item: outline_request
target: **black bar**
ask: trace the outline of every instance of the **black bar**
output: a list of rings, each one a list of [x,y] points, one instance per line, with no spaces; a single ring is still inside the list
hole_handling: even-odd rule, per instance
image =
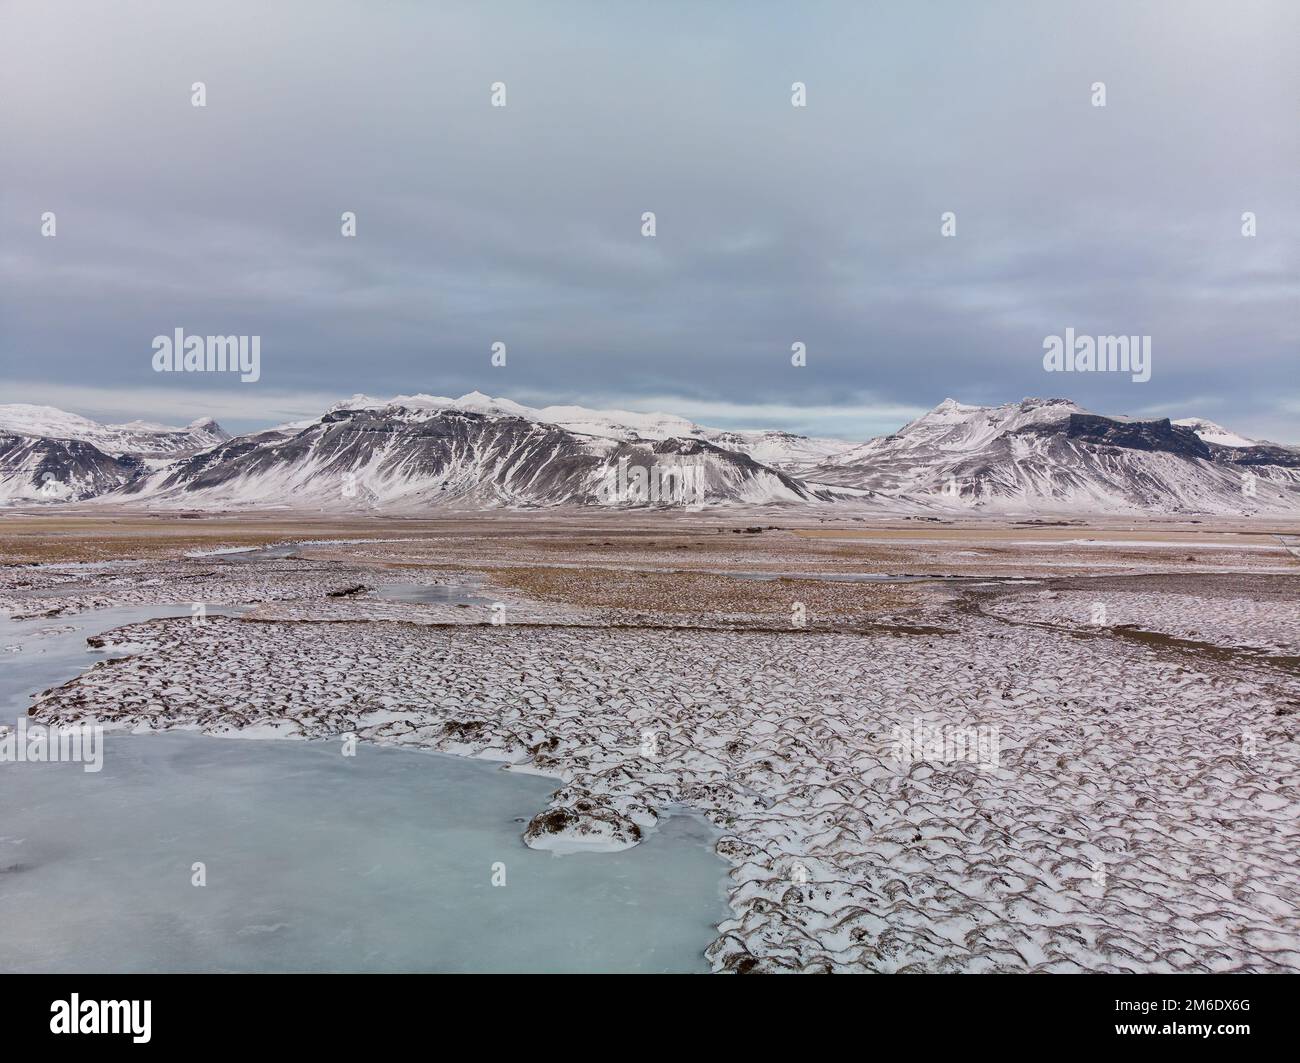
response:
[[[840,1032],[857,1040],[863,1049],[926,1052],[947,1048],[993,1052],[1053,1047],[1072,1053],[1090,1047],[1199,1049],[1216,1055],[1293,1044],[1299,975],[947,975],[749,978],[690,976],[297,975],[9,975],[0,980],[7,1048],[77,1045],[90,1050],[113,1043],[143,1048],[127,1033],[52,1033],[54,1002],[131,1001],[150,1002],[148,1044],[167,1050],[284,1047],[298,1049],[370,1048],[414,1035],[430,1048],[451,1047],[465,1037],[485,1048],[520,1038],[537,1048],[574,1041],[586,1051],[619,1052],[625,1043],[659,1042],[665,1052],[705,1051],[722,1034],[727,1044],[756,1040],[767,1054],[788,1042],[792,1051]],[[1179,1028],[1211,1026],[1210,1035]]]

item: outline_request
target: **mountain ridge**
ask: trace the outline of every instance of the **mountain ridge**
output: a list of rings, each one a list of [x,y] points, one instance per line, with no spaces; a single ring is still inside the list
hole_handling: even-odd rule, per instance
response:
[[[175,457],[200,450],[232,437],[211,417],[198,418],[182,428],[138,420],[120,424],[105,424],[54,407],[20,403],[0,404],[0,432],[49,439],[76,440],[89,443],[110,456],[148,458]]]
[[[1065,398],[1029,398],[996,406],[966,405],[950,397],[894,432],[858,444],[779,431],[712,429],[674,415],[562,405],[537,408],[474,391],[457,399],[421,394],[379,399],[360,394],[335,402],[318,417],[232,437],[208,417],[178,429],[139,421],[108,427],[50,407],[0,405],[0,498],[12,503],[97,500],[170,508],[231,509],[282,506],[327,510],[416,511],[431,508],[532,508],[565,505],[799,505],[844,503],[884,511],[1252,513],[1300,510],[1300,449],[1246,438],[1203,418],[1141,418],[1095,414]]]

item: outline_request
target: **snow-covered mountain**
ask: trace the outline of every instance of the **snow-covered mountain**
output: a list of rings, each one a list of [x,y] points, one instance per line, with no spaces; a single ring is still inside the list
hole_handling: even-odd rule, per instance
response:
[[[1191,428],[1203,441],[1229,447],[1246,447],[1258,445],[1258,441],[1241,436],[1211,421],[1195,417],[1175,420],[1171,423],[1177,426]]]
[[[1030,399],[995,407],[969,406],[949,399],[892,434],[858,444],[774,432],[709,429],[674,415],[560,406],[534,408],[476,392],[455,399],[419,394],[380,399],[359,395],[335,404],[321,416],[230,439],[214,422],[197,422],[182,430],[141,424],[106,426],[44,407],[0,407],[0,500],[63,501],[96,497],[112,503],[220,509],[259,507],[410,512],[437,508],[530,507],[559,505],[840,504],[891,512],[1096,513],[1300,513],[1300,449],[1245,438],[1204,419],[1142,419],[1096,415],[1065,399]]]
[[[762,464],[786,471],[795,471],[819,464],[853,448],[855,444],[844,440],[812,438],[782,431],[735,431],[704,427],[679,416],[662,413],[644,413],[622,410],[597,410],[571,405],[557,405],[535,408],[473,392],[456,399],[423,395],[406,395],[384,400],[358,394],[330,408],[331,412],[342,409],[378,409],[399,405],[414,410],[435,410],[456,409],[492,416],[512,416],[563,428],[577,435],[630,442],[696,439],[725,449],[747,455]]]
[[[50,439],[77,440],[89,443],[106,454],[116,457],[171,458],[190,455],[229,439],[230,435],[212,418],[199,419],[182,428],[137,421],[117,425],[103,424],[53,407],[24,404],[0,404],[0,432]]]
[[[78,501],[107,494],[126,484],[144,470],[140,459],[113,457],[102,452],[92,444],[77,439],[61,439],[11,433],[0,428],[0,502],[55,502]]]
[[[805,474],[821,482],[857,487],[925,507],[1027,512],[1040,511],[1201,513],[1300,512],[1300,450],[1246,439],[1209,422],[1191,418],[1188,423],[1095,415],[1065,399],[1030,399],[995,407],[967,406],[950,398],[895,433],[872,440],[827,462]]]
[[[804,503],[860,496],[863,492],[812,485],[694,433],[640,432],[593,415],[580,417],[585,433],[577,430],[578,422],[553,423],[540,411],[475,393],[456,400],[419,395],[378,401],[361,395],[331,407],[320,419],[234,439],[127,484],[119,495],[154,503],[227,508],[276,505],[340,510],[377,508],[405,511],[442,507],[663,504],[668,505]]]
[[[170,461],[197,453],[231,437],[210,417],[180,428],[137,421],[119,425],[106,425],[53,407],[24,404],[0,404],[0,501],[76,501],[105,494]]]

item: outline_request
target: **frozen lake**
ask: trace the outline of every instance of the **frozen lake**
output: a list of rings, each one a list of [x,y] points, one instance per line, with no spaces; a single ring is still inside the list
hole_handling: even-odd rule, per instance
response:
[[[624,852],[559,856],[528,849],[519,839],[524,822],[545,803],[556,782],[461,758],[362,745],[348,758],[334,742],[255,741],[172,733],[105,737],[103,770],[94,774],[73,763],[0,763],[0,902],[7,916],[0,938],[0,971],[708,971],[702,953],[726,915],[724,863],[710,850],[714,832],[696,817],[670,816],[639,846]],[[129,607],[20,623],[0,618],[0,722],[11,723],[25,711],[32,693],[72,677],[101,657],[86,647],[86,637],[135,620],[188,614],[188,607]],[[194,863],[205,864],[206,886],[192,885]],[[492,885],[494,864],[504,864],[506,885]]]

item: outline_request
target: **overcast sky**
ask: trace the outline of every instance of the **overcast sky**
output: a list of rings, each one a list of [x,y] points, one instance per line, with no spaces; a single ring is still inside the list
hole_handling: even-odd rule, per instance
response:
[[[43,402],[102,419],[184,421],[210,413],[236,431],[308,415],[353,392],[458,394],[475,389],[521,401],[668,410],[715,426],[774,427],[860,439],[892,429],[948,396],[976,404],[1062,394],[1102,413],[1208,417],[1249,435],[1300,442],[1300,3],[1277,2],[799,2],[297,3],[0,1],[0,402]],[[261,336],[261,380],[153,372],[151,339],[175,330]],[[1069,327],[1081,334],[1152,336],[1152,378],[1043,371],[1043,339]],[[340,236],[341,212],[356,211],[357,237]],[[807,107],[791,107],[792,82],[807,83]],[[507,366],[489,365],[492,342],[507,344]],[[940,236],[942,212],[956,212],[957,236]],[[490,85],[505,82],[507,106],[491,107]],[[807,344],[807,366],[789,364],[793,342]],[[1257,236],[1242,236],[1242,212],[1256,213]],[[41,236],[44,211],[56,213],[57,236]],[[656,212],[656,236],[642,236],[642,212]],[[206,83],[207,107],[190,104],[195,81]],[[1093,82],[1105,82],[1106,107],[1092,106]]]

